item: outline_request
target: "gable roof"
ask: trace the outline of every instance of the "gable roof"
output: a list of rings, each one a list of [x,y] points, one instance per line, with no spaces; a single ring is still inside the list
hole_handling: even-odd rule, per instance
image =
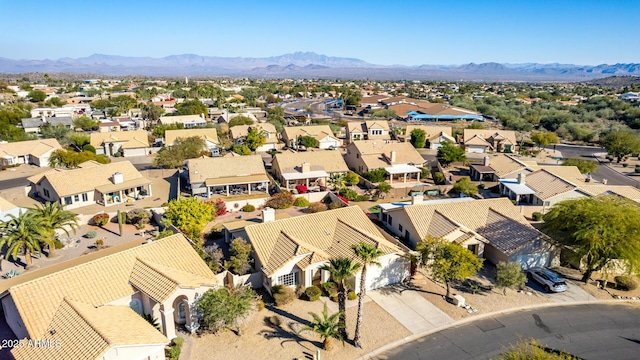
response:
[[[423,204],[409,205],[388,210],[389,214],[397,212],[405,212],[416,231],[417,239],[423,239],[430,235],[436,237],[442,237],[457,229],[471,231],[478,234],[494,246],[507,254],[511,253],[527,243],[544,235],[530,225],[508,198],[477,200],[461,202],[448,202],[433,204]]]
[[[4,212],[9,210],[17,208],[18,206],[12,203],[6,199],[0,196],[0,212]]]
[[[328,173],[343,172],[348,172],[349,169],[344,159],[339,151],[325,150],[323,151],[291,152],[285,152],[280,154],[276,154],[272,162],[272,167],[280,172],[280,174],[297,172],[301,172],[301,166],[303,162],[308,162],[311,166],[311,170],[323,170]]]
[[[107,164],[101,164],[94,161],[89,161],[79,165],[79,168],[66,170],[60,169],[56,169],[32,176],[28,178],[29,182],[36,184],[46,179],[50,184],[54,191],[61,197],[90,191],[97,189],[104,193],[112,188],[117,189],[124,189],[125,185],[134,186],[141,186],[152,182],[145,178],[129,161],[115,162]],[[120,172],[123,176],[123,183],[117,184],[113,183],[113,175]]]
[[[603,185],[601,184],[584,183],[583,185],[579,186],[579,190],[592,196],[598,196],[604,194],[615,194],[626,198],[636,202],[640,202],[640,189],[630,186]]]
[[[46,124],[53,126],[61,125],[67,127],[73,126],[73,121],[72,117],[66,116],[62,116],[60,117],[45,117],[43,121],[43,117],[31,118],[26,118],[21,120],[21,124],[23,128],[35,128],[40,127]]]
[[[354,252],[350,247],[362,241],[375,246],[387,254],[398,252],[402,250],[384,238],[377,228],[368,218],[360,208],[356,206],[343,208],[247,226],[245,230],[266,275],[269,276],[276,272],[282,265],[299,257],[299,263],[302,268],[316,262],[329,260],[328,258],[341,256],[352,257]]]
[[[547,165],[548,166],[543,166],[531,167],[536,170],[539,169],[543,169],[547,171],[552,174],[577,185],[585,182],[585,177],[580,171],[577,166]]]
[[[423,164],[425,160],[410,143],[406,142],[401,143],[397,142],[386,142],[382,140],[366,140],[353,142],[348,146],[354,147],[360,154],[363,161],[369,169],[385,167],[395,164]],[[396,161],[392,163],[390,160],[391,151],[395,151]]]
[[[100,307],[135,292],[131,282],[132,271],[139,259],[164,266],[177,271],[191,273],[194,277],[210,279],[213,284],[216,280],[215,276],[194,250],[182,234],[176,234],[171,236],[109,255],[22,283],[12,286],[8,290],[31,338],[36,339],[43,337],[57,315],[57,311],[65,298]],[[146,281],[153,282],[163,279],[161,275],[149,275]]]
[[[12,354],[16,360],[31,359],[35,360],[80,359],[98,359],[114,346],[139,345],[164,345],[169,343],[168,339],[152,326],[142,317],[126,306],[103,306],[98,308],[85,303],[64,298],[57,309],[53,319],[46,332],[39,340],[53,344],[60,344],[60,346],[47,346],[17,347],[12,350]]]
[[[201,123],[206,121],[202,115],[198,114],[199,115],[187,115],[165,116],[161,116],[158,123],[165,124],[172,124],[183,123],[181,124],[190,123]]]
[[[528,187],[535,191],[536,197],[545,200],[570,191],[577,189],[577,186],[552,173],[545,169],[541,169],[526,175],[525,182]]]
[[[270,123],[260,123],[252,125],[239,125],[231,127],[229,131],[233,140],[246,137],[248,133],[249,128],[257,128],[261,129],[261,133],[277,134],[277,131],[274,125]],[[264,140],[268,143],[277,143],[278,141],[276,136],[270,136]]]
[[[448,137],[452,137],[452,128],[449,126],[439,126],[417,125],[407,125],[405,135],[410,136],[412,131],[416,129],[420,129],[424,131],[427,139],[430,139],[441,134],[447,135]]]
[[[491,138],[496,139],[503,139],[510,143],[515,144],[517,143],[515,132],[511,130],[480,129],[464,129],[463,136],[466,144],[468,140],[476,136],[482,137],[482,138],[487,140]]]
[[[389,131],[389,122],[384,120],[369,120],[364,122],[367,130],[368,131],[372,129],[380,129],[384,130]]]
[[[284,127],[283,131],[283,135],[286,140],[292,140],[296,139],[301,136],[309,136],[314,138],[317,140],[322,140],[328,136],[335,137],[331,129],[328,125],[315,125],[313,126],[302,126]]]
[[[268,181],[268,179],[261,155],[248,155],[246,156],[237,156],[227,157],[188,159],[187,164],[189,175],[189,179],[191,183],[199,183],[214,179],[219,179],[222,181],[240,181],[246,178],[256,175],[260,175],[263,180]]]
[[[494,170],[496,176],[501,177],[511,174],[515,172],[527,170],[528,166],[523,162],[512,156],[507,155],[503,154],[495,154],[493,155],[487,155],[489,158],[489,167]]]
[[[126,149],[146,147],[149,147],[148,136],[146,130],[137,130],[133,131],[125,131],[107,132],[103,133],[97,132],[91,133],[90,144],[96,148],[101,148],[106,144],[118,142],[123,142],[122,148]]]
[[[4,143],[0,143],[0,156],[20,156],[29,155],[39,157],[52,150],[63,149],[56,139],[52,138],[50,139],[44,139]]]
[[[219,142],[216,128],[204,128],[202,129],[190,129],[168,130],[165,131],[165,144],[171,146],[179,138],[185,139],[191,137],[199,137],[205,140],[218,144]]]

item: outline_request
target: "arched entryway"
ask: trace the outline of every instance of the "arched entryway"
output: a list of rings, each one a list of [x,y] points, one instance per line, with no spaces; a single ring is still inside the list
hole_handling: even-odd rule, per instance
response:
[[[183,295],[178,297],[174,300],[173,306],[174,310],[174,320],[177,324],[181,325],[185,325],[187,321],[189,315],[188,300],[186,296]]]

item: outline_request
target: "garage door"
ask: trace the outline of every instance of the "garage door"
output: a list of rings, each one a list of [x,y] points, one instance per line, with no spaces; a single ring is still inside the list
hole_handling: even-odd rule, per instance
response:
[[[485,151],[485,147],[483,146],[475,146],[471,145],[467,147],[467,152],[474,153],[484,153]]]
[[[534,267],[546,267],[550,265],[551,254],[548,252],[544,253],[526,254],[515,256],[514,260],[510,258],[509,260],[520,263],[523,270],[525,270]]]

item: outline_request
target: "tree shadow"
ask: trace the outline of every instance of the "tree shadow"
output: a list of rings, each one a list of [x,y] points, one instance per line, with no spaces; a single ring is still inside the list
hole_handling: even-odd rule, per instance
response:
[[[299,333],[302,328],[302,325],[308,325],[311,323],[294,315],[271,306],[267,306],[268,309],[279,315],[269,316],[264,318],[264,324],[270,329],[258,331],[258,334],[269,340],[272,339],[280,339],[280,346],[284,348],[284,344],[293,342],[299,345],[309,351],[314,350],[304,344],[307,343],[318,348],[322,348],[322,342],[309,340],[302,337]],[[285,317],[294,320],[288,322],[285,324],[281,317]],[[305,356],[309,355],[305,351]]]
[[[474,279],[468,279],[462,282],[453,282],[451,285],[452,288],[460,292],[464,292],[472,294],[476,294],[486,296],[487,293],[491,293],[493,289],[493,286],[488,286]]]
[[[440,293],[424,290],[420,286],[416,285],[411,281],[406,281],[408,282],[399,283],[381,288],[375,289],[379,292],[384,295],[388,295],[395,294],[401,295],[405,291],[409,290],[418,292],[431,294],[439,296],[445,295]]]

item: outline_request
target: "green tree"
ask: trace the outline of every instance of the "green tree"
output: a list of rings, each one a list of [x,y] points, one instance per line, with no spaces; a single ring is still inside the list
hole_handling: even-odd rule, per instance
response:
[[[426,144],[426,133],[424,130],[420,129],[415,129],[411,131],[411,137],[410,141],[414,148],[424,148]]]
[[[333,282],[337,283],[338,291],[338,301],[340,316],[340,324],[346,324],[346,297],[348,290],[347,280],[348,281],[355,276],[361,265],[348,258],[338,258],[336,259],[330,259],[328,264],[323,265],[318,269],[328,271]],[[341,331],[343,338],[347,338],[346,327],[342,327]]]
[[[516,262],[505,263],[507,262],[499,262],[496,269],[496,286],[503,288],[503,293],[506,297],[506,288],[523,288],[527,280],[525,275],[522,271],[521,265]]]
[[[61,107],[66,104],[63,100],[56,96],[54,96],[45,101],[45,106],[54,107]]]
[[[168,169],[174,169],[182,166],[185,160],[179,150],[172,147],[168,148],[165,147],[156,153],[156,155],[153,160],[153,167],[157,168]]]
[[[372,182],[377,183],[381,182],[386,180],[387,174],[386,170],[383,168],[377,168],[364,173],[362,176],[366,179]]]
[[[203,331],[207,332],[216,333],[223,330],[235,327],[240,335],[240,330],[239,321],[249,315],[252,310],[256,308],[258,297],[252,289],[248,286],[244,286],[236,289],[221,288],[208,290],[197,300],[196,305],[199,312],[203,314],[201,322]]]
[[[387,109],[379,109],[381,110],[376,110],[372,113],[372,117],[375,118],[392,119],[396,119],[397,117],[395,110]]]
[[[41,218],[33,211],[20,212],[17,217],[9,213],[9,221],[3,224],[3,231],[2,244],[7,246],[5,257],[7,259],[10,257],[17,259],[20,252],[24,254],[27,266],[32,266],[32,254],[41,253],[41,248],[40,243],[45,242],[51,247],[55,246],[52,240],[49,236],[49,229],[46,228]]]
[[[455,184],[453,188],[456,191],[461,194],[463,194],[467,196],[472,196],[477,194],[478,192],[478,187],[469,180],[469,178],[463,177],[465,178],[460,178]]]
[[[40,218],[42,225],[45,229],[51,243],[55,243],[55,237],[56,231],[63,231],[68,236],[71,229],[75,235],[78,224],[78,215],[73,212],[64,209],[64,205],[58,202],[45,202],[44,204],[40,204],[34,208],[29,210],[34,212],[36,217]],[[53,253],[55,246],[50,249]]]
[[[234,273],[238,275],[244,275],[251,271],[251,267],[250,254],[252,250],[252,246],[247,241],[240,237],[239,237],[232,240],[229,250],[231,254],[229,261],[225,262],[225,267]]]
[[[310,324],[302,328],[299,332],[308,331],[313,332],[319,335],[323,340],[323,349],[330,352],[333,348],[332,339],[336,339],[340,340],[344,343],[344,338],[343,333],[346,325],[339,319],[343,314],[342,312],[338,312],[331,315],[328,314],[327,304],[325,302],[321,316],[312,312],[309,312],[313,319]]]
[[[121,96],[112,97],[109,101],[110,107],[115,107],[117,114],[121,114],[125,113],[129,110],[134,108],[137,104],[137,101],[133,98],[129,96],[125,95],[119,95]]]
[[[233,152],[240,155],[250,155],[251,153],[251,149],[246,145],[234,145],[233,148]]]
[[[266,136],[262,133],[262,129],[258,126],[251,126],[248,128],[248,132],[245,138],[244,144],[252,151],[255,151],[259,147],[266,143]]]
[[[75,128],[79,128],[85,131],[94,131],[98,129],[100,123],[98,120],[94,120],[84,115],[82,115],[73,121],[73,124]]]
[[[55,138],[59,142],[64,144],[68,141],[68,137],[71,132],[71,129],[69,129],[63,125],[57,125],[51,126],[50,124],[46,124],[40,128],[42,137],[45,138]]]
[[[162,115],[165,111],[162,107],[151,104],[150,105],[144,106],[143,109],[142,114],[143,118],[145,118],[151,121],[158,121]]]
[[[47,96],[45,92],[38,90],[33,90],[28,93],[28,97],[29,97],[31,102],[41,102],[45,100]]]
[[[392,186],[388,183],[386,181],[382,181],[377,184],[378,186],[378,190],[382,193],[386,194],[390,192],[392,188]]]
[[[563,162],[562,166],[576,166],[582,174],[595,172],[598,166],[598,162],[590,160],[573,158],[571,159],[567,159]]]
[[[606,135],[601,139],[601,143],[608,152],[611,155],[616,157],[619,164],[626,156],[640,152],[640,138],[637,133],[629,131],[614,131]]]
[[[188,159],[197,158],[208,153],[206,149],[206,144],[204,139],[198,136],[191,136],[193,137],[181,138],[177,138],[171,148],[177,147],[181,155],[184,159]]]
[[[544,148],[550,144],[555,144],[559,143],[559,138],[555,133],[551,132],[547,132],[533,131],[531,135],[531,140],[536,144],[537,144],[539,148]]]
[[[309,136],[302,136],[298,138],[298,144],[307,148],[316,148],[320,145],[319,144],[318,140],[313,137]]]
[[[239,115],[229,120],[229,127],[231,127],[241,125],[253,125],[256,123],[250,118],[245,116]]]
[[[362,262],[362,268],[360,280],[360,290],[358,296],[358,308],[356,322],[356,326],[354,338],[354,345],[358,347],[362,347],[360,339],[361,335],[360,332],[361,330],[363,303],[366,288],[367,269],[369,265],[379,266],[380,268],[381,264],[375,260],[385,254],[375,246],[362,242],[353,246],[352,248],[359,261]]]
[[[440,144],[442,145],[438,149],[436,157],[443,166],[448,167],[450,163],[457,162],[462,162],[466,160],[464,149],[461,148],[451,143],[445,141]]]
[[[208,107],[199,100],[195,99],[193,100],[188,100],[178,104],[176,104],[177,115],[191,115],[204,114],[206,117],[208,114]]]
[[[49,166],[53,168],[59,167],[64,168],[77,168],[79,164],[88,161],[95,161],[104,164],[111,162],[105,155],[97,155],[90,151],[83,151],[79,152],[73,151],[69,151],[60,149],[53,152],[49,159]]]
[[[90,144],[90,137],[86,135],[82,134],[72,134],[69,138],[69,142],[71,147],[77,152],[78,152],[82,151],[83,147]]]
[[[587,282],[590,278],[593,272],[603,270],[612,260],[617,259],[626,263],[627,271],[638,274],[640,262],[640,210],[636,203],[616,195],[605,195],[596,197],[562,201],[554,206],[543,218],[542,230],[553,237],[559,245],[573,251],[583,260],[584,270],[582,281]]]
[[[357,185],[359,182],[359,177],[356,173],[352,172],[348,172],[345,176],[344,174],[344,180],[346,184],[350,186]]]
[[[436,280],[445,283],[446,287],[446,297],[450,299],[450,286],[452,281],[462,281],[475,275],[482,266],[482,260],[470,251],[459,244],[450,242],[440,239],[436,239],[429,237],[417,243],[416,250],[421,253],[421,265],[430,267],[432,275]]]
[[[162,222],[164,226],[173,225],[194,241],[199,240],[205,225],[214,219],[216,211],[214,205],[203,201],[196,197],[187,198],[181,197],[169,202],[167,209],[163,216]]]

